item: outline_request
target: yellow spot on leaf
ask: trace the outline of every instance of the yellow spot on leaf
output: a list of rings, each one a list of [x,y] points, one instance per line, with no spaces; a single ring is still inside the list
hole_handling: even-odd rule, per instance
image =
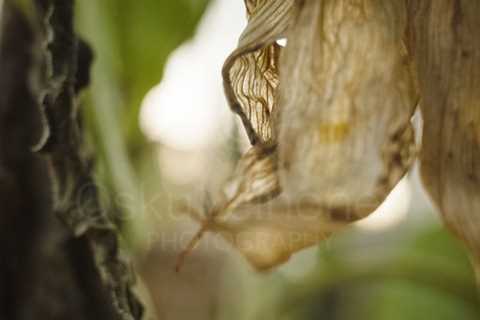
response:
[[[320,124],[316,132],[320,143],[326,144],[330,144],[342,142],[347,137],[350,132],[350,127],[349,123],[345,122],[341,122],[339,123],[330,123]]]

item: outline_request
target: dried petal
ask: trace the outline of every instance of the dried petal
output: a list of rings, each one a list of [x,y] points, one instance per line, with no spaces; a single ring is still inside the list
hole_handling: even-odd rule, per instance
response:
[[[416,61],[419,87],[422,95],[421,107],[424,120],[424,128],[421,159],[421,171],[423,182],[431,197],[440,210],[447,226],[468,245],[479,267],[480,259],[480,39],[477,34],[480,29],[480,2],[467,0],[437,0],[435,1],[417,1],[410,4],[411,21],[410,46]]]

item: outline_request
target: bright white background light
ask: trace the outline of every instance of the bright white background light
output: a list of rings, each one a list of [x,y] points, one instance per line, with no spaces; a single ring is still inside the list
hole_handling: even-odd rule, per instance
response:
[[[392,191],[378,208],[366,218],[358,222],[356,225],[363,229],[381,231],[395,226],[402,222],[406,218],[410,208],[411,198],[411,189],[409,181],[407,177],[404,177]]]
[[[221,68],[227,56],[236,46],[236,42],[246,23],[245,15],[237,13],[244,12],[242,1],[218,0],[211,3],[198,28],[197,33],[193,40],[184,45],[174,52],[166,67],[164,77],[161,83],[150,91],[143,102],[140,118],[141,127],[148,138],[176,149],[189,150],[204,148],[219,142],[228,137],[233,118],[223,94]]]

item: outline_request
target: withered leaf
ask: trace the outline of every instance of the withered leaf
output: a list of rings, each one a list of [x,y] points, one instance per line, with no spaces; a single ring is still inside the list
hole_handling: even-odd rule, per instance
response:
[[[415,59],[419,86],[422,97],[421,108],[424,121],[424,127],[421,158],[421,173],[424,184],[431,197],[440,210],[447,226],[470,247],[477,269],[480,265],[480,41],[479,35],[480,25],[480,2],[467,0],[410,1],[411,27],[409,35],[409,47]]]
[[[227,97],[233,110],[240,114],[253,147],[239,162],[237,170],[226,189],[224,199],[212,209],[201,223],[202,227],[184,253],[189,251],[205,231],[216,231],[233,244],[257,269],[265,270],[286,261],[292,253],[317,243],[352,222],[366,216],[377,208],[410,167],[415,155],[414,136],[410,121],[417,99],[416,92],[403,39],[407,28],[406,1],[347,0],[272,1],[245,1],[251,18],[237,49],[228,59],[223,70]],[[273,42],[285,35],[289,43],[283,51]]]
[[[234,177],[234,192],[227,193],[225,204],[211,213],[207,229],[219,232],[239,250],[258,269],[268,269],[285,261],[292,253],[318,242],[351,222],[366,216],[380,204],[409,168],[414,157],[414,137],[410,122],[415,107],[416,95],[403,42],[407,19],[404,2],[387,2],[351,0],[296,1],[292,13],[294,18],[286,34],[288,43],[274,69],[280,76],[270,90],[257,90],[260,84],[271,84],[266,76],[271,70],[254,68],[258,73],[246,73],[241,77],[232,77],[243,84],[231,87],[234,97],[243,97],[244,122],[254,144],[259,140],[264,145],[274,144],[274,154],[267,159],[277,162],[276,171],[266,170],[265,175],[249,174],[249,169],[262,167],[247,165],[249,157],[244,157],[239,164],[240,169]],[[266,188],[259,187],[266,181],[278,181],[284,191],[278,197],[266,203],[260,204],[249,201],[263,195]],[[251,46],[262,50],[273,50],[265,41],[253,41]],[[260,24],[257,34],[268,34],[273,26]],[[260,117],[251,116],[251,110],[269,110]],[[248,65],[247,60],[233,53],[234,60]],[[266,127],[258,126],[265,122]]]
[[[217,221],[238,207],[246,203],[270,200],[281,192],[277,174],[276,141],[273,135],[272,111],[277,107],[277,89],[279,80],[278,67],[278,61],[281,48],[275,41],[283,37],[292,20],[294,0],[245,0],[249,21],[240,38],[237,49],[227,59],[222,70],[226,98],[232,110],[238,114],[241,118],[251,143],[252,147],[239,161],[237,168],[232,178],[226,185],[224,199],[208,212],[204,220],[199,222],[203,225],[186,248],[179,256],[176,269],[180,269],[185,257],[200,239],[205,232],[213,230]],[[187,208],[191,216],[196,219],[199,215]]]
[[[224,86],[227,99],[233,111],[239,114],[246,129],[252,145],[269,142],[272,138],[271,112],[274,108],[278,83],[278,60],[281,47],[274,42],[282,37],[291,22],[292,14],[293,0],[245,0],[249,17],[249,21],[247,26],[240,38],[238,48],[229,56],[224,65],[223,70]]]

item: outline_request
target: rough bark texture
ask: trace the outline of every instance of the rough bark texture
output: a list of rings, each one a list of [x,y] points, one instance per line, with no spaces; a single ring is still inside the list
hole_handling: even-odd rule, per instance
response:
[[[130,290],[132,279],[128,264],[120,259],[116,229],[109,219],[119,213],[106,213],[101,207],[92,175],[91,161],[82,150],[82,135],[77,114],[78,103],[76,95],[88,82],[88,71],[92,56],[89,47],[77,38],[73,29],[73,0],[41,0],[26,2],[33,13],[27,16],[12,0],[3,4],[0,33],[0,248],[0,319],[141,319],[142,307]]]

